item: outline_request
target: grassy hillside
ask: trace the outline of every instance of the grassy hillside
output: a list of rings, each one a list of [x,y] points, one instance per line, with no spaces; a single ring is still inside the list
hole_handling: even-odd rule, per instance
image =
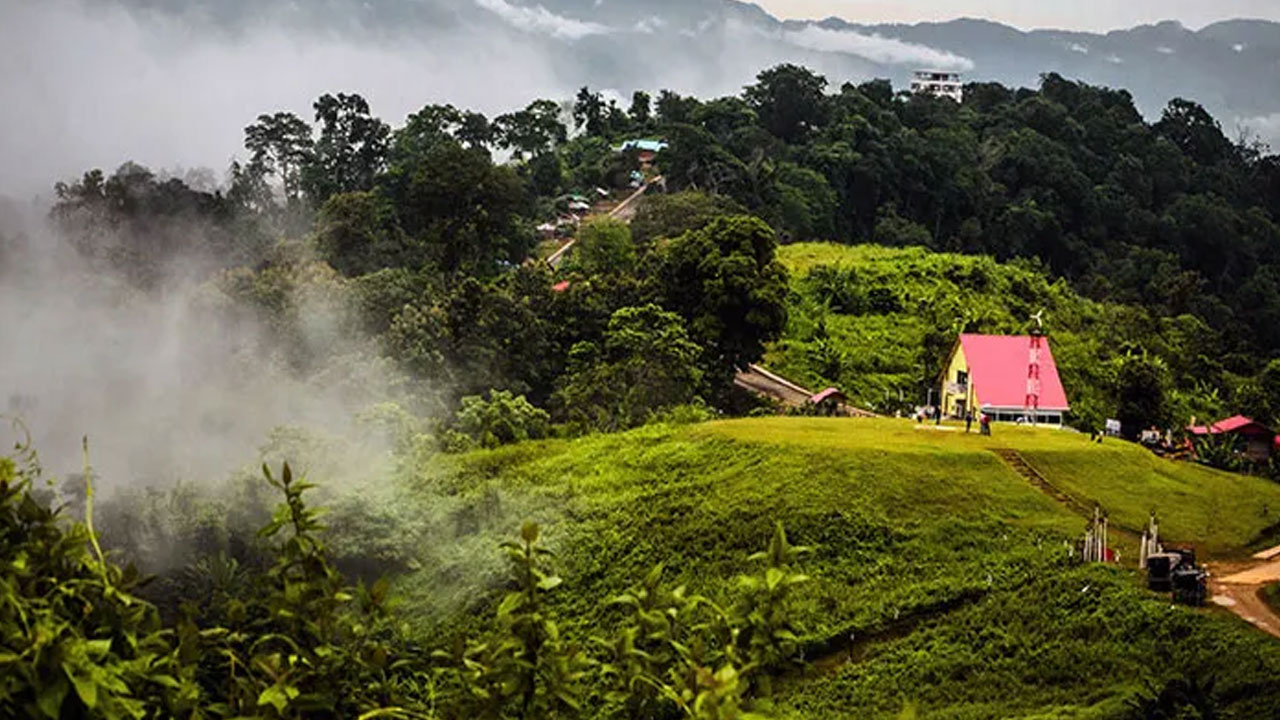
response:
[[[1008,469],[988,447],[1015,447],[1061,488],[1104,502],[1117,520],[1138,525],[1153,504],[1164,514],[1166,536],[1197,541],[1208,526],[1207,547],[1230,555],[1270,524],[1267,507],[1280,508],[1280,487],[1160,461],[1131,446],[1089,444],[1080,436],[1058,432],[999,428],[995,438],[914,429],[910,422],[770,418],[681,427],[653,426],[626,434],[528,444],[430,461],[408,471],[407,481],[437,522],[437,537],[424,540],[424,569],[403,583],[414,608],[446,635],[491,611],[499,572],[494,543],[513,534],[521,518],[543,522],[566,582],[555,609],[578,638],[608,631],[618,618],[605,602],[663,562],[667,580],[721,601],[732,594],[735,576],[751,567],[745,558],[766,544],[773,521],[783,520],[794,542],[815,547],[802,568],[811,576],[794,609],[812,653],[829,654],[824,670],[804,669],[781,683],[772,703],[775,714],[796,717],[893,717],[913,702],[925,718],[1113,717],[1147,679],[1158,685],[1196,670],[1219,674],[1224,706],[1248,718],[1280,703],[1280,647],[1221,612],[1180,609],[1141,589],[1135,572],[1075,565],[1064,545],[1082,530],[1083,521]],[[845,663],[851,632],[858,661]],[[458,604],[441,613],[441,593]]]
[[[925,388],[931,386],[945,356],[959,332],[1026,333],[1032,315],[1044,309],[1055,355],[1078,422],[1098,428],[1105,417],[1114,417],[1114,384],[1119,362],[1129,353],[1148,353],[1163,360],[1169,370],[1175,418],[1216,416],[1223,411],[1218,396],[1198,389],[1208,377],[1215,353],[1207,327],[1190,316],[1155,320],[1138,308],[1089,301],[1075,294],[1063,281],[1051,282],[1041,269],[1026,263],[1001,264],[988,257],[935,253],[924,249],[806,243],[780,247],[779,258],[791,273],[790,319],[782,338],[769,350],[765,365],[810,387],[839,386],[864,406],[888,412],[925,401]]]

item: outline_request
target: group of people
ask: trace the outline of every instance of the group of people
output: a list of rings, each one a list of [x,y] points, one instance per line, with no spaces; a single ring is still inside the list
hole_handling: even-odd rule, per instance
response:
[[[980,434],[986,436],[991,436],[991,421],[990,417],[987,413],[983,412],[977,417],[980,428]],[[975,418],[972,411],[968,411],[965,416],[966,424],[966,433],[971,432],[973,422]]]
[[[964,415],[966,433],[971,432],[974,421],[978,422],[981,435],[991,435],[991,428],[992,418],[985,412],[981,412],[976,416],[971,409]],[[915,417],[917,421],[923,423],[929,421],[941,422],[942,408],[934,406],[926,406],[917,410]]]

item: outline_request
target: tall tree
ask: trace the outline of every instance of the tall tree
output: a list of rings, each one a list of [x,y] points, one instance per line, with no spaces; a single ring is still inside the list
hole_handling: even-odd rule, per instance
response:
[[[311,126],[296,115],[286,112],[278,112],[270,115],[260,115],[255,123],[245,128],[244,146],[250,153],[250,168],[260,170],[264,175],[277,177],[280,181],[286,203],[292,205],[302,198],[302,171],[311,158],[313,143]]]
[[[578,92],[573,109],[575,124],[578,129],[584,129],[588,135],[597,136],[605,135],[608,127],[608,107],[600,94],[591,92],[589,88],[584,86]]]
[[[824,92],[828,82],[825,78],[803,67],[789,64],[784,64],[761,72],[757,78],[757,83],[746,88],[745,99],[759,115],[763,126],[775,136],[789,143],[799,142],[825,122],[827,105]]]
[[[717,391],[727,388],[735,369],[743,369],[763,356],[765,344],[777,338],[786,324],[787,273],[775,259],[775,232],[762,221],[754,217],[739,216],[716,219],[701,229],[689,232],[672,241],[661,260],[660,281],[663,306],[681,314],[689,324],[691,338],[703,348],[703,367]]]
[[[339,93],[336,97],[329,94],[322,95],[314,104],[316,122],[320,125],[320,133],[311,158],[303,172],[303,187],[314,204],[319,205],[336,193],[371,190],[385,165],[390,132],[389,126],[378,118],[372,116],[368,104],[360,95]]]
[[[648,126],[652,118],[652,97],[646,92],[637,90],[633,93],[631,105],[628,113],[632,122],[642,129]]]
[[[560,119],[560,106],[552,100],[536,100],[523,110],[498,116],[493,123],[494,136],[501,147],[511,150],[516,160],[550,151],[567,141],[567,129]]]

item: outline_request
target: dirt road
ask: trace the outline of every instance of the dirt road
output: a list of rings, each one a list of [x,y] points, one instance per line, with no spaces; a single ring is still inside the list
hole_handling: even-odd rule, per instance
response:
[[[1218,565],[1210,564],[1211,579],[1210,586],[1214,603],[1226,608],[1261,630],[1280,639],[1280,616],[1259,595],[1265,586],[1280,581],[1280,560],[1272,559],[1248,564]],[[1266,551],[1258,556],[1266,556],[1273,551]]]

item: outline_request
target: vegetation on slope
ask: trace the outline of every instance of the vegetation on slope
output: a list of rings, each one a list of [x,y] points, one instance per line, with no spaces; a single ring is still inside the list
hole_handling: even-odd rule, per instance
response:
[[[1215,417],[1227,407],[1227,398],[1212,387],[1214,349],[1204,323],[1190,315],[1160,318],[1139,307],[1095,302],[1078,296],[1064,281],[1050,281],[1043,269],[1025,261],[1003,264],[987,257],[932,252],[919,248],[896,249],[809,243],[784,246],[778,256],[790,272],[792,289],[788,327],[765,361],[779,372],[814,386],[836,385],[867,406],[888,412],[907,409],[923,400],[918,393],[921,386],[936,386],[938,374],[960,332],[1025,333],[1031,329],[1031,316],[1043,310],[1055,357],[1072,406],[1074,422],[1084,428],[1100,428],[1104,419],[1120,416],[1126,365],[1153,369],[1158,379],[1157,394],[1145,416],[1149,423],[1184,422],[1191,417]]]
[[[1084,521],[1019,477],[987,448],[1013,446],[1037,463],[1050,455],[1064,462],[1044,470],[1051,480],[1102,502],[1115,517],[1145,517],[1152,504],[1161,510],[1166,538],[1198,542],[1205,526],[1215,527],[1205,549],[1232,553],[1259,531],[1258,511],[1279,496],[1264,480],[1224,476],[1198,467],[1154,461],[1183,483],[1172,490],[1142,450],[1117,444],[1095,445],[1065,433],[1010,429],[993,438],[912,429],[906,421],[862,421],[782,418],[729,421],[682,428],[655,426],[620,435],[522,445],[457,456],[421,469],[408,480],[428,494],[442,488],[476,504],[464,541],[501,536],[507,522],[493,509],[510,502],[542,523],[571,592],[556,597],[554,607],[583,635],[617,622],[618,610],[602,603],[654,564],[664,563],[668,580],[719,601],[731,596],[742,559],[780,519],[794,542],[814,547],[799,567],[811,578],[791,606],[811,659],[830,653],[836,675],[803,671],[775,684],[775,696],[762,707],[794,717],[892,717],[912,702],[928,717],[1119,717],[1150,688],[1200,674],[1217,676],[1219,706],[1253,718],[1280,698],[1270,676],[1280,665],[1280,649],[1230,617],[1182,609],[1140,589],[1132,572],[1076,566],[1064,545],[1082,531]],[[411,606],[427,607],[430,590],[465,576],[466,556],[438,564],[403,583]],[[485,616],[492,597],[468,585],[470,623]],[[1234,490],[1238,513],[1223,512],[1208,501],[1223,489]],[[1149,492],[1137,497],[1119,481],[1144,483]],[[841,666],[852,633],[857,662]],[[440,631],[447,636],[458,617],[446,613]]]

